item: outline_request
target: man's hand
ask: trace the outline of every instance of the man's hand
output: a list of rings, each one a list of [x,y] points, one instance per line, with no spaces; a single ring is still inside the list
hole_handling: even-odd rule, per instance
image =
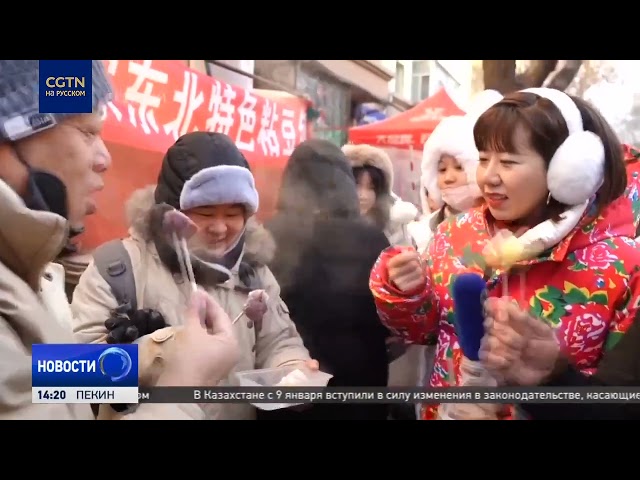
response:
[[[525,386],[539,385],[545,381],[551,374],[560,353],[560,349],[555,336],[553,329],[542,320],[533,317],[523,310],[511,299],[505,297],[501,298],[489,298],[485,303],[485,335],[482,340],[480,355],[481,360],[490,371],[498,378],[508,383]]]
[[[227,376],[240,357],[240,350],[233,331],[231,320],[222,308],[212,297],[202,290],[192,293],[189,309],[185,313],[183,328],[177,331],[175,341],[166,357],[165,368],[158,381],[158,386],[214,386]]]
[[[411,292],[424,285],[426,280],[420,256],[414,248],[406,248],[390,259],[387,265],[389,281],[402,292]]]

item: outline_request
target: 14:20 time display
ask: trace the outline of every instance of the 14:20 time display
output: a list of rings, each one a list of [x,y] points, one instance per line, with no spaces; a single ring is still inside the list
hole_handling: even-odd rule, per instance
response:
[[[66,390],[38,390],[37,394],[39,400],[66,400]]]

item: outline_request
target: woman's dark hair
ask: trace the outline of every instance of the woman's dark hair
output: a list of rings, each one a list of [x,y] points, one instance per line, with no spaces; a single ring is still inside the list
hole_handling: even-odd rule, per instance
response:
[[[360,184],[362,177],[367,172],[371,180],[376,197],[376,201],[369,214],[377,226],[382,229],[386,227],[389,220],[390,210],[393,200],[388,192],[389,188],[386,177],[381,169],[369,165],[353,167],[353,174],[357,184]]]
[[[516,153],[517,149],[514,143],[514,134],[519,126],[523,126],[529,134],[530,145],[543,159],[548,167],[555,152],[569,135],[567,124],[559,110],[550,100],[529,92],[516,92],[507,95],[481,115],[474,126],[474,137],[477,149],[481,151],[492,151],[510,153]],[[580,111],[584,130],[592,132],[599,136],[604,146],[605,155],[604,168],[604,181],[596,195],[596,215],[625,193],[627,179],[621,144],[612,128],[596,108],[580,98],[570,96]],[[547,216],[556,221],[562,218],[561,214],[569,207],[551,198],[547,207]]]

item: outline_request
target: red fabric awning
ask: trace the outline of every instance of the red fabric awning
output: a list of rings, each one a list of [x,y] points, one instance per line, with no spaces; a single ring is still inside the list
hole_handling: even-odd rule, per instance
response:
[[[389,146],[401,148],[407,148],[412,147],[421,150],[427,138],[443,118],[454,115],[464,115],[465,113],[449,95],[445,89],[441,88],[438,92],[424,100],[411,109],[385,120],[367,125],[349,128],[349,141],[356,144],[367,144],[379,146]]]

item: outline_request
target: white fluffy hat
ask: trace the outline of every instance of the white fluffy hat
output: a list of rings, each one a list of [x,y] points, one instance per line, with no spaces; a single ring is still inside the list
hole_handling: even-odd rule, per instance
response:
[[[442,205],[442,197],[437,185],[438,163],[443,155],[450,155],[456,158],[465,171],[470,182],[475,182],[475,173],[479,159],[479,155],[473,136],[473,128],[480,115],[503,98],[501,94],[494,90],[486,90],[475,96],[465,116],[452,116],[444,118],[433,131],[424,146],[421,170],[421,195],[423,214],[429,211],[425,189],[429,192],[429,196],[440,206]]]

